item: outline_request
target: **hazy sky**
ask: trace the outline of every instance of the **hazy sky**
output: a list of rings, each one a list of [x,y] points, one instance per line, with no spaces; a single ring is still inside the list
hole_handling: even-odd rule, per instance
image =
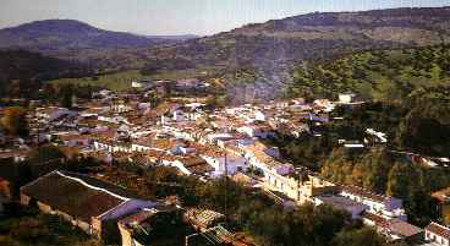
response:
[[[73,19],[80,20],[101,28],[119,31],[125,31],[142,34],[195,34],[202,35],[211,34],[232,29],[248,23],[254,23],[316,11],[349,11],[388,8],[425,6],[429,7],[440,6],[450,6],[450,0],[317,0],[0,0],[0,28],[18,25],[29,21],[48,19]]]

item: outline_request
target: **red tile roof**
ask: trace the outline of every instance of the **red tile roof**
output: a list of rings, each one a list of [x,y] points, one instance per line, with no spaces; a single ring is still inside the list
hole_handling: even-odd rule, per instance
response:
[[[437,223],[433,222],[432,222],[424,229],[426,230],[441,236],[445,238],[450,240],[450,228],[448,228]]]
[[[421,232],[423,231],[419,228],[406,222],[402,221],[398,219],[393,219],[389,221],[390,226],[390,230],[394,233],[398,235],[400,235],[404,237],[410,237],[416,235]]]
[[[389,223],[387,219],[381,216],[369,212],[365,212],[361,215],[366,219],[371,221],[378,227],[385,228],[385,229],[389,227]]]
[[[384,202],[388,197],[380,194],[376,194],[370,191],[369,191],[357,186],[343,185],[341,187],[343,191],[350,192],[348,193],[359,195],[359,196],[368,198],[374,201],[380,202]]]
[[[59,210],[75,217],[80,218],[86,222],[90,222],[91,218],[98,216],[119,205],[127,199],[114,194],[103,189],[88,185],[79,179],[55,171],[41,177],[25,186],[20,189],[22,193],[48,205],[55,209]]]

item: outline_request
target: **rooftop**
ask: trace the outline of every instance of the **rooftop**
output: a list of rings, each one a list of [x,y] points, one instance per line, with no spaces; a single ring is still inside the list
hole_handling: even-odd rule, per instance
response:
[[[350,211],[357,210],[363,210],[367,207],[366,206],[360,203],[354,201],[350,199],[344,197],[334,196],[321,196],[317,198],[326,204],[327,204],[337,209],[342,210]]]
[[[431,232],[432,232],[445,238],[449,240],[450,240],[450,229],[444,226],[434,222],[432,222],[424,229]]]
[[[199,209],[191,208],[193,209],[188,209],[185,214],[185,215],[190,222],[202,228],[207,228],[213,224],[216,221],[223,218],[224,216],[223,214],[207,209]]]
[[[37,200],[49,205],[53,208],[57,209],[75,217],[83,219],[85,221],[90,221],[92,217],[99,216],[124,202],[130,199],[114,192],[106,188],[113,186],[100,181],[96,181],[92,178],[86,182],[87,177],[83,177],[57,171],[53,171],[22,187],[21,192]],[[113,189],[117,191],[118,187]]]

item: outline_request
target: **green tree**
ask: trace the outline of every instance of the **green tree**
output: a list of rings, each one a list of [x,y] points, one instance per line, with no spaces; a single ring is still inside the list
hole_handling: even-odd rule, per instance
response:
[[[338,233],[332,240],[331,245],[336,246],[359,246],[363,245],[368,246],[382,246],[387,245],[382,237],[378,235],[378,233],[372,229],[368,228],[364,228],[356,230],[345,230]]]
[[[63,152],[57,147],[53,145],[49,144],[38,147],[29,153],[29,158],[32,162],[36,163],[40,163],[58,159],[66,158]]]
[[[407,163],[400,162],[396,162],[392,168],[389,172],[388,177],[387,189],[386,194],[390,196],[396,196],[394,197],[404,198],[408,197],[411,192],[411,187],[413,182],[417,182],[417,178],[416,173],[411,166]]]
[[[61,95],[60,102],[62,107],[65,107],[70,109],[73,105],[74,91],[73,85],[72,85],[68,84],[70,85],[65,85],[61,87],[60,86],[59,93]]]
[[[26,117],[26,112],[23,108],[19,107],[10,107],[5,109],[4,115],[2,119],[1,120],[1,124],[6,133],[13,136],[27,136],[28,134],[28,125]]]

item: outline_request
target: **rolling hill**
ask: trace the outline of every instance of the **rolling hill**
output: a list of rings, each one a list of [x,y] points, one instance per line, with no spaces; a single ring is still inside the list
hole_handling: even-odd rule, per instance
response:
[[[402,8],[355,12],[313,13],[255,24],[251,24],[229,31],[206,37],[190,39],[182,39],[146,37],[101,30],[80,22],[64,20],[53,20],[30,23],[18,27],[0,30],[0,47],[10,47],[12,43],[19,47],[64,59],[87,62],[98,71],[118,71],[142,69],[157,64],[162,60],[166,63],[171,60],[175,63],[180,61],[193,64],[189,67],[215,66],[220,72],[214,75],[221,77],[228,82],[230,92],[236,97],[245,98],[251,93],[261,98],[278,96],[276,92],[282,92],[292,80],[292,68],[299,64],[313,60],[327,60],[340,55],[369,50],[386,50],[417,47],[450,43],[450,7],[438,8]],[[240,74],[250,75],[243,78]]]
[[[283,91],[292,78],[290,71],[293,66],[306,61],[315,60],[327,60],[339,55],[368,50],[384,50],[435,45],[450,42],[450,6],[440,8],[409,8],[378,10],[359,12],[317,13],[296,16],[278,20],[274,20],[259,24],[252,24],[213,36],[197,39],[189,40],[183,43],[167,47],[163,47],[149,50],[155,57],[170,55],[189,59],[196,64],[219,64],[231,71],[238,69],[244,69],[258,72],[261,76],[255,76],[255,84],[240,83],[238,77],[231,89],[233,94],[248,98],[248,91],[262,97],[272,97]],[[236,84],[246,84],[236,88]]]
[[[0,48],[18,48],[36,51],[46,54],[60,55],[64,56],[64,53],[68,53],[81,50],[130,48],[143,47],[167,43],[175,43],[181,40],[185,40],[194,37],[190,35],[178,36],[144,36],[121,32],[116,32],[104,30],[94,27],[82,22],[74,20],[44,20],[24,24],[19,26],[0,30]]]
[[[291,17],[279,20],[273,20],[260,24],[251,24],[231,31],[200,39],[190,40],[182,44],[178,44],[174,47],[177,55],[184,55],[192,58],[200,62],[209,62],[214,61],[232,63],[242,66],[248,63],[260,66],[269,63],[285,63],[294,62],[304,59],[314,59],[328,57],[333,54],[364,49],[379,49],[412,46],[424,46],[450,42],[450,6],[440,8],[407,8],[369,11],[361,12],[315,13]]]

